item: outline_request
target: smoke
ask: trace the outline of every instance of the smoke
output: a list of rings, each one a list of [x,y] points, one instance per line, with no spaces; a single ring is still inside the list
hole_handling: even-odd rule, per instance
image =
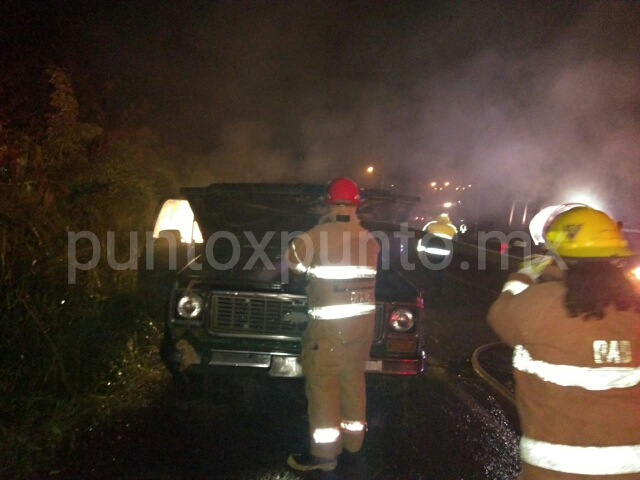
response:
[[[195,2],[150,3],[140,27],[125,35],[127,48],[110,45],[109,52],[120,52],[118,71],[131,60],[133,80],[145,79],[144,87],[159,105],[157,124],[168,139],[198,152],[198,168],[190,180],[200,184],[212,181],[311,181],[323,183],[338,175],[349,175],[364,186],[395,186],[403,192],[426,196],[431,180],[474,185],[476,206],[497,213],[516,198],[550,203],[588,198],[623,221],[640,223],[635,207],[640,176],[640,43],[640,3],[619,1],[545,2],[337,2]],[[365,172],[369,165],[375,166],[372,175]]]
[[[214,182],[253,182],[260,183],[293,180],[292,176],[287,174],[291,171],[290,165],[291,160],[288,152],[280,151],[273,146],[273,130],[264,122],[246,120],[224,125],[219,135],[218,146],[213,154],[207,155],[201,160],[201,167],[191,174],[192,185],[204,186]]]

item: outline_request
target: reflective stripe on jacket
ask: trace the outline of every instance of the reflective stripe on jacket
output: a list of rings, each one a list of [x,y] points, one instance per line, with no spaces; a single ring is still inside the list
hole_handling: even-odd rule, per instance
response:
[[[376,270],[379,247],[376,241],[367,230],[362,227],[355,214],[355,206],[337,206],[332,208],[330,213],[322,217],[318,225],[309,231],[293,240],[286,254],[286,258],[296,271],[307,274],[307,292],[310,318],[320,320],[334,320],[367,314],[375,311],[375,286]]]
[[[520,445],[520,456],[526,464],[557,473],[549,473],[548,478],[573,478],[577,475],[602,476],[613,479],[630,478],[629,474],[640,474],[640,349],[640,315],[633,311],[619,311],[610,306],[601,320],[586,320],[580,317],[569,317],[564,304],[566,290],[562,281],[552,281],[531,284],[531,280],[515,273],[507,280],[502,293],[489,310],[488,321],[499,336],[514,348],[513,365],[517,385],[516,400],[523,434]]]
[[[536,440],[523,435],[520,442],[520,453],[522,460],[538,467],[567,473],[587,475],[605,475],[624,474],[640,472],[640,445],[629,445],[604,447],[563,445]],[[640,383],[640,368],[622,367],[605,367],[595,368],[553,364],[533,359],[527,350],[521,345],[515,345],[513,357],[513,367],[519,371],[537,376],[543,381],[566,387],[576,387],[588,390],[599,391],[620,388],[628,388],[636,386]]]
[[[513,367],[518,370],[538,376],[541,380],[562,386],[577,387],[589,390],[605,390],[617,388],[626,388],[637,386],[640,382],[640,368],[622,367],[580,367],[569,365],[557,365],[538,360],[534,360],[526,349],[521,345],[514,346]]]
[[[589,447],[562,445],[535,440],[524,435],[520,441],[520,456],[525,462],[538,467],[565,473],[588,475],[621,475],[640,472],[640,445],[625,446]]]

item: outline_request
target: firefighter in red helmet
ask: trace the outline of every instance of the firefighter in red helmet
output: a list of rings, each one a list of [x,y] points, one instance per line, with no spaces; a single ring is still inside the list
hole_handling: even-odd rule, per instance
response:
[[[336,467],[338,455],[345,451],[355,453],[361,449],[366,425],[365,363],[368,359],[374,326],[375,310],[375,282],[379,245],[366,229],[361,226],[355,211],[360,201],[360,192],[356,184],[348,178],[339,178],[329,183],[326,198],[329,210],[312,229],[294,239],[286,252],[286,259],[291,269],[306,276],[309,313],[309,322],[302,338],[301,364],[305,378],[305,391],[307,396],[310,433],[310,448],[308,452],[290,455],[286,462],[291,468],[301,471],[317,470],[330,471]]]

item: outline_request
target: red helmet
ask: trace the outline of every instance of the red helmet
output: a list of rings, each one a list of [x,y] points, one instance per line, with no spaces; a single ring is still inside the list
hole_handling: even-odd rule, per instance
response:
[[[349,204],[356,205],[360,203],[360,194],[359,189],[355,182],[345,176],[331,181],[328,187],[326,201],[330,204]]]

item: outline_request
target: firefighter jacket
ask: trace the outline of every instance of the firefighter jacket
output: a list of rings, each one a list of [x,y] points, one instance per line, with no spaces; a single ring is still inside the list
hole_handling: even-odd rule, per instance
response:
[[[322,217],[316,227],[294,239],[285,256],[293,270],[306,274],[307,283],[306,287],[310,320],[302,338],[300,362],[305,376],[305,390],[307,395],[311,444],[310,449],[312,455],[325,458],[334,458],[345,449],[355,453],[361,448],[365,431],[366,413],[365,365],[369,355],[375,320],[375,280],[379,245],[356,219],[356,206],[334,206],[328,214]]]
[[[423,229],[423,230],[428,232],[436,236],[448,239],[453,239],[457,232],[457,228],[447,220],[441,219],[443,218],[438,218],[437,220],[427,223]]]
[[[379,245],[367,230],[362,227],[355,214],[356,206],[333,206],[329,213],[321,218],[318,225],[293,240],[286,254],[287,262],[298,272],[306,274],[307,278],[306,292],[308,297],[309,315],[311,319],[322,320],[336,320],[370,313],[375,310],[375,279]]]
[[[513,361],[517,406],[523,434],[520,443],[520,453],[523,469],[521,479],[640,479],[640,315],[631,310],[619,311],[609,305],[602,320],[586,320],[582,317],[569,318],[564,303],[566,288],[561,280],[533,283],[528,276],[517,273],[510,276],[500,296],[488,311],[488,321],[497,334],[514,349]]]
[[[418,252],[425,252],[437,261],[441,258],[449,256],[452,252],[452,246],[450,240],[453,239],[457,232],[456,227],[445,220],[438,218],[438,220],[430,222],[422,229],[431,235],[421,238],[418,247]]]

